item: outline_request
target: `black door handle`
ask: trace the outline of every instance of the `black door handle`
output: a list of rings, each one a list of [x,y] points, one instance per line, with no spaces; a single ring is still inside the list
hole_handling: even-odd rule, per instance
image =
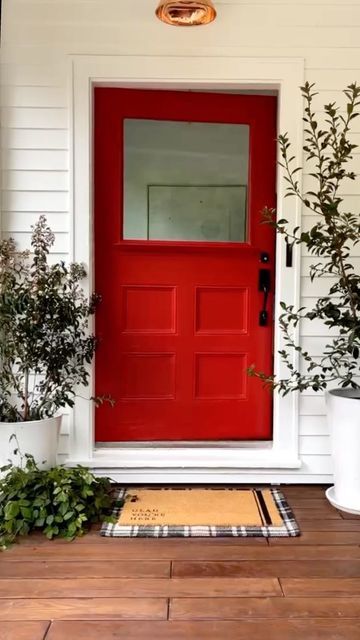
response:
[[[271,285],[270,280],[270,270],[266,269],[260,269],[259,274],[259,291],[263,292],[264,295],[262,308],[259,314],[259,326],[267,326],[268,322],[268,314],[267,307],[268,297],[270,290]]]

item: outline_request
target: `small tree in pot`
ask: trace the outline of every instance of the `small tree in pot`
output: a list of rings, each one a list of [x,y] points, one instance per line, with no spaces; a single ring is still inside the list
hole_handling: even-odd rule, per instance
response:
[[[89,316],[94,313],[98,297],[94,296],[87,300],[81,288],[81,281],[87,276],[84,267],[78,263],[66,266],[64,262],[49,264],[49,253],[54,241],[54,235],[47,225],[45,216],[41,216],[33,229],[30,252],[18,253],[13,239],[3,240],[0,244],[0,448],[4,461],[8,457],[12,447],[8,443],[10,435],[16,433],[22,451],[33,455],[38,462],[47,461],[47,466],[52,466],[55,462],[57,438],[61,417],[54,417],[61,408],[73,406],[77,385],[88,385],[90,364],[97,344],[95,338],[88,330]]]
[[[360,214],[348,212],[343,197],[344,183],[357,177],[348,164],[357,145],[350,143],[349,134],[352,121],[359,115],[360,87],[355,84],[349,85],[344,92],[347,100],[345,116],[334,102],[325,106],[325,128],[320,127],[313,107],[314,85],[307,83],[301,88],[305,103],[305,143],[303,147],[306,161],[313,167],[311,174],[314,184],[313,189],[302,193],[297,177],[300,169],[294,165],[294,158],[291,154],[291,144],[286,134],[279,137],[280,150],[287,183],[287,195],[299,198],[306,209],[316,216],[316,222],[308,232],[296,228],[290,231],[287,219],[276,220],[276,211],[268,209],[264,212],[266,221],[275,226],[278,233],[282,234],[288,243],[304,245],[308,253],[316,259],[310,268],[310,280],[331,276],[328,293],[316,299],[313,307],[296,309],[282,302],[283,312],[279,319],[286,347],[279,353],[289,372],[287,378],[277,379],[258,372],[252,367],[250,372],[284,395],[292,391],[303,391],[310,388],[317,392],[326,391],[328,417],[332,438],[335,486],[327,491],[328,498],[335,506],[353,512],[360,512],[360,276],[355,270],[351,258],[353,250],[360,240]],[[327,341],[323,356],[319,359],[315,358],[294,340],[294,330],[302,320],[321,321],[326,329],[335,330],[335,335]],[[293,365],[290,355],[295,348],[305,366],[299,370]]]

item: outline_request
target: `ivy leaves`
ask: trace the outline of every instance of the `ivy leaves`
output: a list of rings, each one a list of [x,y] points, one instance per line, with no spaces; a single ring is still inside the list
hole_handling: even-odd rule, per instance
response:
[[[67,469],[61,466],[45,471],[38,468],[32,456],[26,454],[24,457],[26,461],[24,466],[20,467],[9,465],[0,469],[5,475],[0,481],[0,548],[7,548],[19,535],[26,535],[32,531],[39,529],[50,539],[60,537],[70,540],[85,533],[90,524],[102,520],[114,521],[109,515],[112,503],[110,479],[104,478],[97,478],[86,468],[79,466]]]

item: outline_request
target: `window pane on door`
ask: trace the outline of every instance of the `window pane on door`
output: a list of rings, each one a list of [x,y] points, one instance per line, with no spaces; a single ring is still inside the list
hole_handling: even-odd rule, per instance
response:
[[[249,127],[244,125],[125,119],[124,124],[124,214],[123,237],[128,239],[217,242],[247,242],[247,197],[249,142]]]

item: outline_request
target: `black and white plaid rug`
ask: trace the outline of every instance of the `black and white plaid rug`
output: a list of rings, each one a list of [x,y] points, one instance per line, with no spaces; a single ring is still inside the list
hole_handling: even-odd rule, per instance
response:
[[[273,524],[270,513],[262,496],[262,489],[237,489],[241,491],[253,491],[260,506],[261,526],[245,525],[240,524],[228,526],[214,526],[210,524],[198,525],[155,525],[119,524],[119,520],[126,498],[128,488],[121,488],[116,498],[112,515],[116,520],[116,524],[103,523],[101,530],[101,535],[107,537],[138,537],[163,538],[186,537],[291,537],[300,535],[300,530],[294,517],[293,513],[281,491],[274,488],[269,489],[282,523]]]

